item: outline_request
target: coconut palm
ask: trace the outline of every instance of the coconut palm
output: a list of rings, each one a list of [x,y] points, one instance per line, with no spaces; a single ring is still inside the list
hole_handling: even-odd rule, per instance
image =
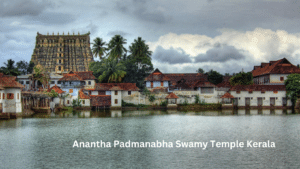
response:
[[[18,69],[19,68],[16,68],[14,64],[16,62],[11,59],[10,59],[6,61],[8,62],[3,64],[6,66],[2,66],[0,69],[0,71],[6,75],[11,75],[15,76],[20,75],[20,73]]]
[[[150,58],[152,53],[153,52],[149,50],[149,47],[146,43],[145,45],[145,40],[141,40],[143,39],[140,37],[139,36],[137,40],[136,38],[129,48],[129,52],[131,53],[130,56],[132,56],[138,59],[138,60],[142,60],[142,58],[148,58],[146,57]]]
[[[94,43],[91,44],[93,44],[92,48],[92,52],[95,58],[99,57],[101,60],[103,56],[106,52],[107,50],[107,47],[104,47],[107,45],[106,42],[104,42],[102,38],[97,37],[94,39]]]
[[[125,39],[120,35],[115,35],[110,41],[108,45],[108,49],[110,50],[109,55],[109,57],[120,59],[125,53],[126,55],[127,50],[123,45],[127,44],[126,39]]]
[[[126,74],[126,67],[120,62],[118,62],[117,58],[114,58],[110,57],[106,59],[105,59],[101,65],[100,70],[98,71],[103,72],[98,78],[99,81],[102,82],[106,82],[110,83],[113,82],[115,83],[122,82],[122,80]]]

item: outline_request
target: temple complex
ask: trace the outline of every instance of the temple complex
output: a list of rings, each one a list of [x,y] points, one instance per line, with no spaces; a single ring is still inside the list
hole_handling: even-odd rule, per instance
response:
[[[67,73],[71,71],[88,71],[89,63],[93,62],[93,58],[92,53],[90,47],[90,38],[89,33],[81,35],[78,32],[78,35],[71,34],[64,35],[64,32],[62,35],[56,34],[58,35],[51,34],[43,35],[37,32],[35,48],[32,55],[31,60],[36,65],[40,65],[45,68],[45,70],[49,72],[58,74]]]

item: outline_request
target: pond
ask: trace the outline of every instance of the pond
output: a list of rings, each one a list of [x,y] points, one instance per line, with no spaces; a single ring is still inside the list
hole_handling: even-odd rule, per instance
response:
[[[0,150],[1,167],[6,168],[300,168],[300,148],[299,144],[300,138],[300,115],[281,110],[239,110],[237,111],[214,111],[192,112],[164,111],[99,111],[62,112],[55,114],[38,114],[31,118],[20,118],[13,120],[0,120]]]

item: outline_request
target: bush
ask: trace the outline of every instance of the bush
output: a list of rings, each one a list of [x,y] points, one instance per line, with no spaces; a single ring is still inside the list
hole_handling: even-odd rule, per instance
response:
[[[160,104],[160,106],[164,106],[163,107],[167,106],[168,103],[166,99],[164,102],[163,100]]]
[[[199,104],[200,102],[199,96],[197,94],[195,97],[195,104]]]
[[[186,98],[183,103],[184,106],[188,105],[188,102]]]
[[[149,98],[149,100],[151,103],[155,101],[155,99],[156,99],[154,95],[150,95]]]

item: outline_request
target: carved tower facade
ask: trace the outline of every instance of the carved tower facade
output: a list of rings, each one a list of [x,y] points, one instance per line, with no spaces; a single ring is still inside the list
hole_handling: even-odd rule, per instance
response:
[[[68,73],[70,71],[88,71],[89,63],[93,62],[93,58],[90,46],[90,38],[89,33],[81,35],[78,32],[78,35],[68,35],[59,35],[59,32],[57,35],[51,34],[44,35],[37,33],[36,40],[35,48],[32,55],[31,60],[36,65],[40,65],[45,68],[46,71],[60,74],[64,73]]]

